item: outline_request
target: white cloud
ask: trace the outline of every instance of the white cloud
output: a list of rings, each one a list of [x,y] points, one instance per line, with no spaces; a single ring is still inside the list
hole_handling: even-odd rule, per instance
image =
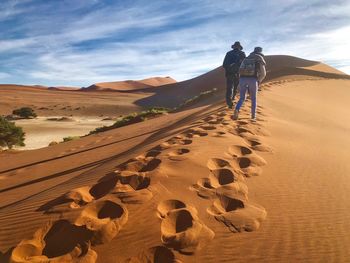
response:
[[[11,76],[10,74],[2,72],[0,72],[0,79],[5,79]]]

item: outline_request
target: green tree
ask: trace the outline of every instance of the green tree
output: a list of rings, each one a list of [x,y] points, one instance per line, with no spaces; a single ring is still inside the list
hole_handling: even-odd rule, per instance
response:
[[[14,145],[23,146],[25,146],[24,141],[25,137],[25,133],[23,131],[21,127],[17,127],[14,122],[10,122],[8,121],[4,118],[0,116],[0,146],[3,147],[7,147],[11,150]]]
[[[13,110],[12,114],[17,115],[23,118],[37,117],[37,115],[32,108],[28,107],[24,107],[17,109]]]

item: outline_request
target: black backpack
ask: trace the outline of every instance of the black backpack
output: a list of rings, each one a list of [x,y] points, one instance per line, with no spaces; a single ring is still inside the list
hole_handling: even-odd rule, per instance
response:
[[[234,63],[230,65],[226,68],[226,71],[227,75],[237,75],[239,73],[240,63],[239,65],[240,61],[240,55],[237,51],[235,54],[234,52]]]

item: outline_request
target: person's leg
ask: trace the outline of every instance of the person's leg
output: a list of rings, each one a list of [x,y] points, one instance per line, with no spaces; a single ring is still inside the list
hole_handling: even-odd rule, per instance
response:
[[[226,103],[229,108],[232,108],[233,105],[232,101],[233,89],[233,79],[229,77],[227,77],[226,80]]]
[[[245,95],[248,88],[248,85],[246,81],[241,78],[240,79],[239,86],[240,96],[239,100],[235,108],[234,115],[233,114],[233,119],[237,120],[238,119],[239,111],[245,100]]]
[[[237,93],[237,91],[239,84],[239,75],[236,75],[233,80],[233,95],[232,100],[234,100]]]
[[[245,100],[246,93],[247,89],[248,82],[244,79],[241,79],[239,83],[240,97],[238,102],[235,108],[236,111],[239,111]]]
[[[251,99],[251,118],[254,119],[255,119],[256,115],[257,99],[258,83],[256,79],[254,80],[252,79],[249,84],[249,91]]]

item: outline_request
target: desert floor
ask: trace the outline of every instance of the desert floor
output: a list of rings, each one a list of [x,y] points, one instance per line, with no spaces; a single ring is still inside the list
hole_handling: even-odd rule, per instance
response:
[[[25,147],[15,147],[15,149],[21,150],[25,150],[36,149],[48,146],[52,142],[62,142],[64,137],[75,136],[82,136],[87,134],[91,131],[98,127],[108,126],[114,123],[114,121],[108,120],[102,120],[101,118],[91,117],[78,117],[70,118],[71,121],[51,121],[46,117],[38,117],[35,119],[26,119],[15,121],[16,125],[22,127],[25,134]],[[61,116],[53,116],[49,118],[61,118]]]

